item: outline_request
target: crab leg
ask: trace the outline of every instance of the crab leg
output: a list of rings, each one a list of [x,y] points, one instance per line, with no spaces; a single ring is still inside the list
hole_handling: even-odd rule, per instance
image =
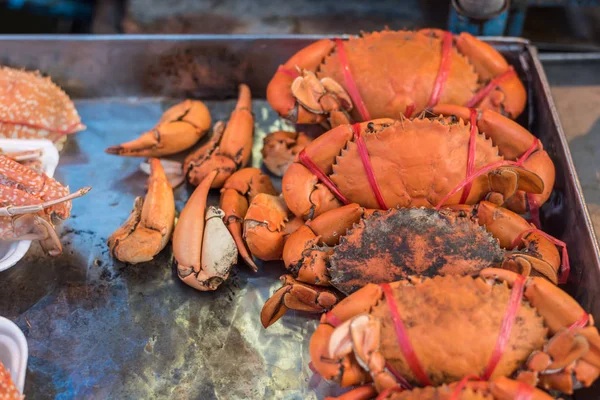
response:
[[[209,129],[211,124],[211,118],[207,107],[200,101],[187,100],[170,108],[165,112],[156,126],[136,139],[119,145],[108,147],[105,153],[123,156],[146,157],[160,157],[180,152],[191,147],[201,139]]]
[[[522,112],[525,106],[527,95],[524,87],[516,74],[508,74],[507,73],[510,67],[501,54],[488,44],[479,40],[467,33],[461,33],[456,40],[456,46],[461,53],[467,56],[482,81],[492,80],[506,74],[491,91],[482,100],[478,101],[478,106],[482,108],[488,108],[514,118]]]
[[[239,94],[237,104],[221,137],[210,141],[210,146],[204,146],[188,156],[184,162],[184,171],[190,184],[197,185],[215,170],[219,172],[212,184],[212,188],[220,188],[235,171],[246,166],[249,161],[252,149],[254,121],[252,113],[251,95],[249,87],[242,83],[239,87]]]
[[[486,201],[483,201],[477,205],[473,206],[473,212],[479,224],[485,227],[487,231],[499,240],[500,246],[506,249],[512,249],[516,244],[520,250],[511,254],[506,258],[504,268],[514,269],[512,263],[516,263],[522,267],[525,265],[538,274],[545,277],[555,284],[558,280],[557,276],[561,263],[561,257],[555,245],[537,232],[531,232],[524,235],[521,233],[531,230],[531,225],[516,213]]]
[[[559,288],[544,279],[530,276],[527,280],[524,296],[543,318],[552,338],[542,353],[533,353],[527,365],[534,374],[534,378],[539,377],[543,385],[547,388],[557,389],[569,394],[579,385],[589,387],[600,374],[600,336],[591,319],[588,318],[586,323],[577,326],[582,317],[587,315],[575,300]],[[507,270],[489,268],[481,271],[480,276],[487,279],[495,279],[505,281],[511,286],[519,276],[515,273]],[[520,377],[530,379],[531,374],[523,373]]]
[[[339,300],[340,296],[337,291],[313,285],[306,284],[296,280],[293,276],[288,274],[280,277],[283,286],[275,292],[265,303],[261,311],[261,322],[264,328],[267,328],[284,315],[287,310],[291,309],[310,312],[321,312],[329,309],[335,305]]]
[[[225,213],[225,223],[229,231],[233,237],[237,246],[240,255],[248,265],[256,272],[258,269],[251,256],[242,237],[242,222],[248,210],[249,203],[258,193],[264,193],[272,195],[277,194],[269,178],[256,168],[245,168],[234,173],[225,183],[221,191],[220,207]]]
[[[151,172],[148,182],[148,189],[145,199],[141,197],[135,198],[134,207],[127,221],[109,237],[108,244],[111,255],[123,262],[134,264],[149,261],[163,249],[169,241],[173,230],[175,215],[175,205],[173,192],[159,158],[153,158],[149,160]]]
[[[516,161],[531,148],[536,139],[530,132],[514,121],[490,110],[478,110],[477,123],[478,129],[497,146],[505,159]],[[543,182],[543,189],[541,193],[532,195],[532,199],[538,204],[542,204],[547,201],[553,189],[555,177],[555,166],[539,140],[533,152],[522,164],[522,167],[540,177]],[[432,109],[433,113],[448,116],[453,115],[466,121],[470,119],[470,109],[460,106],[446,104],[437,106]],[[507,201],[506,206],[512,210],[521,214],[527,211],[525,192],[518,192],[512,197],[513,190],[509,191],[511,197],[505,197],[500,201]]]
[[[86,194],[91,190],[91,187],[86,187],[61,198],[48,201],[36,204],[30,204],[18,206],[9,206],[0,208],[0,239],[5,241],[34,240],[38,241],[46,253],[52,256],[56,256],[62,254],[62,246],[48,215],[42,214],[36,214],[42,212],[46,209],[62,202],[70,201]],[[22,202],[27,201],[40,201],[32,196],[19,196],[27,193],[15,188],[7,187],[1,187],[3,196],[9,193],[13,193],[12,198],[20,199]]]

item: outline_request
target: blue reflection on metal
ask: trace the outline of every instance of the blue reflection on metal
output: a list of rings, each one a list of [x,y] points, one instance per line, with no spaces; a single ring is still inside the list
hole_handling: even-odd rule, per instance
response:
[[[40,14],[68,17],[78,17],[76,18],[91,17],[93,10],[93,0],[10,0],[6,1],[6,7],[10,9],[23,9]]]

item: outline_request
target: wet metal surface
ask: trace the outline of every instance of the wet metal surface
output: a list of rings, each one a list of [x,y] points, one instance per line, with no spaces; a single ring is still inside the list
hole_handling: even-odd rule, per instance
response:
[[[146,177],[137,169],[141,159],[109,156],[102,149],[133,138],[156,123],[162,112],[177,100],[190,96],[206,99],[234,98],[237,82],[248,82],[256,98],[264,98],[264,87],[272,74],[292,53],[310,42],[312,38],[208,37],[183,37],[73,38],[0,37],[0,64],[39,69],[50,75],[78,100],[76,104],[88,129],[69,139],[55,177],[75,189],[89,184],[95,188],[87,197],[74,201],[73,216],[58,228],[64,245],[64,255],[53,259],[42,254],[37,243],[18,265],[0,274],[0,314],[16,322],[26,335],[30,352],[25,394],[31,398],[175,398],[179,399],[322,398],[333,389],[312,375],[308,367],[308,341],[317,319],[300,313],[290,313],[267,330],[261,328],[258,315],[266,298],[279,286],[278,276],[284,271],[280,263],[269,263],[254,275],[242,264],[216,293],[200,293],[178,281],[172,265],[170,246],[152,262],[133,266],[110,260],[105,240],[128,216],[136,196],[143,194]],[[600,273],[596,243],[569,153],[546,84],[531,49],[523,42],[497,42],[529,87],[530,105],[519,121],[541,139],[558,168],[554,198],[542,208],[543,228],[569,245],[572,272],[568,290],[600,321]],[[255,101],[253,108],[257,123],[253,164],[258,166],[263,133],[281,129],[281,124],[264,101]],[[227,117],[235,101],[207,101],[215,121]],[[181,210],[191,190],[183,186],[175,191],[177,210]],[[592,389],[576,398],[596,398]],[[217,204],[218,192],[214,192],[210,203]]]

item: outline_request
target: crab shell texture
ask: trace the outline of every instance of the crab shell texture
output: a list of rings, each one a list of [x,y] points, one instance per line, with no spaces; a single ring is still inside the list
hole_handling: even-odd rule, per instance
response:
[[[402,115],[416,115],[430,106],[429,102],[440,70],[444,31],[425,28],[419,31],[383,31],[363,34],[360,38],[353,37],[343,42],[349,71],[362,100],[371,118],[398,118]],[[504,57],[489,45],[465,32],[454,37],[450,57],[450,69],[437,104],[465,105],[492,79],[510,68]],[[339,54],[334,41],[326,39],[313,44],[295,54],[283,67],[288,70],[308,70],[315,73],[318,79],[330,78],[349,92]],[[312,111],[297,103],[291,89],[294,75],[279,71],[274,76],[267,89],[267,98],[272,107],[284,117],[300,123],[313,123],[323,121],[315,114],[311,120],[306,115]],[[516,75],[505,81],[482,100],[478,107],[500,112],[513,119],[519,116],[525,107],[527,96],[524,86]],[[355,103],[350,113],[355,122],[362,120]]]
[[[85,129],[72,101],[64,91],[51,81],[49,77],[44,77],[37,72],[30,72],[0,66],[0,137],[23,139],[47,139],[56,143],[66,135],[80,131]]]
[[[5,400],[20,400],[24,398],[18,390],[15,385],[11,378],[9,371],[5,368],[1,361],[0,364],[0,399]]]
[[[374,176],[387,207],[435,207],[466,178],[469,153],[471,123],[460,118],[440,116],[436,118],[420,118],[399,120],[381,119],[360,124],[361,137],[365,144]],[[351,125],[340,125],[317,138],[305,148],[305,153],[331,180],[350,203],[357,203],[366,208],[381,208],[371,187]],[[282,191],[286,204],[293,213],[307,220],[343,204],[336,197],[302,162],[299,156],[287,170],[282,181]],[[552,161],[540,145],[521,167],[500,167],[514,172],[516,185],[537,194],[532,196],[540,207],[549,197],[554,184],[555,171]],[[499,152],[500,148],[484,134],[478,133],[475,137],[474,171],[506,159],[515,160],[527,150],[504,156]],[[482,174],[474,179],[464,204],[475,204],[485,198],[492,189],[489,174]],[[517,213],[527,212],[524,190],[517,190],[504,199],[506,206]],[[536,138],[522,128],[518,127],[521,149],[528,149]],[[445,200],[444,205],[460,204],[464,188]],[[512,125],[517,123],[495,114]]]
[[[407,278],[412,275],[431,277],[438,275],[471,275],[491,266],[502,267],[506,258],[513,252],[502,249],[498,238],[479,225],[473,213],[445,209],[438,211],[420,208],[402,208],[385,211],[377,211],[362,219],[340,239],[340,243],[332,249],[328,271],[332,285],[346,295],[353,293],[368,283],[385,283]],[[555,247],[541,238],[541,244],[539,240],[528,241],[526,247],[516,253],[549,260],[553,270],[557,270],[560,263],[560,257]],[[521,217],[508,211],[499,209],[520,221]],[[543,245],[544,255],[538,252]],[[555,280],[555,274],[548,279]],[[536,273],[534,268],[531,273]]]
[[[396,316],[403,322],[405,332],[423,372],[434,386],[456,382],[468,376],[481,376],[487,368],[497,343],[512,293],[509,285],[519,279],[516,273],[491,268],[483,270],[478,277],[449,275],[430,278],[412,277],[408,280],[389,284],[397,312]],[[519,381],[572,393],[574,385],[590,386],[598,377],[598,332],[590,318],[584,328],[566,329],[585,313],[575,300],[555,286],[541,278],[530,277],[525,280],[523,296],[516,309],[515,317],[500,358],[489,378],[507,377],[517,373]],[[356,362],[360,354],[365,355],[369,348],[379,354],[370,353],[371,360],[382,360],[375,363],[386,366],[383,371],[394,370],[412,386],[420,386],[420,382],[401,350],[390,305],[380,286],[370,284],[345,299],[329,312],[339,321],[339,328],[334,328],[329,322],[332,316],[324,315],[319,326],[311,338],[310,351],[313,366],[326,379],[334,380],[344,386],[351,386],[370,380],[371,376],[362,369],[370,367],[366,359]],[[356,321],[360,318],[369,320],[362,337],[352,332],[351,341],[352,350],[340,359],[331,353],[332,346],[347,346],[346,338],[336,337],[338,331],[346,332],[346,323]],[[396,386],[395,379],[387,372],[391,379],[373,376],[377,384],[385,383],[384,389]],[[573,341],[584,341],[576,357],[567,356],[574,348]],[[567,340],[569,344],[556,351],[561,345],[558,338]],[[561,375],[561,379],[552,379],[552,374]],[[530,371],[540,371],[536,378]]]

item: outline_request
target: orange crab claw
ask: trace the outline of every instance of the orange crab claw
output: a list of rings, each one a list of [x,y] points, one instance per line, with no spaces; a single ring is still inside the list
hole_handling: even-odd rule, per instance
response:
[[[299,75],[297,68],[304,70],[315,71],[329,52],[331,52],[335,45],[334,42],[328,39],[322,39],[308,46],[301,50],[289,59],[284,65],[280,66],[278,70],[268,85],[266,95],[269,103],[279,115],[293,122],[300,123],[317,123],[325,120],[325,116],[312,114],[297,104],[296,98],[292,94],[291,87],[293,82]]]
[[[231,236],[225,227],[222,219],[224,215],[223,211],[210,207],[206,210],[207,195],[213,181],[217,175],[218,171],[213,171],[198,185],[181,213],[173,235],[173,252],[176,263],[179,278],[188,285],[202,291],[215,290],[228,276],[231,268],[237,259],[238,255],[237,249]]]
[[[456,38],[456,45],[459,51],[468,57],[475,70],[483,82],[498,79],[502,74],[506,74],[492,89],[490,93],[486,95],[479,102],[479,107],[491,109],[509,116],[514,119],[523,111],[526,103],[527,95],[523,84],[515,73],[508,73],[510,67],[501,54],[488,44],[482,41],[478,40],[470,34],[463,32]]]
[[[216,169],[219,173],[213,181],[212,188],[221,188],[225,182],[235,171],[246,166],[249,161],[252,148],[254,121],[251,109],[251,95],[249,87],[242,83],[239,88],[239,94],[236,106],[224,130],[218,130],[215,125],[215,133],[209,142],[188,156],[184,162],[184,173],[191,184],[197,185]]]
[[[534,150],[522,164],[523,168],[538,176],[543,182],[541,193],[532,195],[532,199],[536,204],[541,205],[547,201],[554,187],[555,175],[555,166],[540,142],[528,131],[516,122],[491,110],[477,110],[477,128],[498,147],[505,159],[516,161],[526,153],[535,144]],[[448,116],[453,115],[466,121],[470,119],[470,109],[461,106],[444,104],[432,108],[433,113]],[[510,197],[504,197],[507,201],[506,207],[520,214],[527,212],[527,201],[525,192],[521,191]],[[536,192],[523,189],[531,194]]]
[[[112,256],[121,261],[133,264],[152,260],[169,242],[173,230],[175,215],[175,205],[173,191],[169,184],[161,163],[158,159],[154,158],[149,160],[151,171],[149,179],[148,189],[145,199],[141,197],[136,198],[133,211],[127,221],[108,238],[108,245]]]
[[[264,328],[267,328],[283,316],[288,309],[311,312],[321,312],[329,309],[339,301],[340,295],[334,290],[330,290],[300,282],[294,279],[292,275],[284,275],[280,278],[283,286],[274,293],[265,303],[261,311],[261,322]]]
[[[509,254],[508,261],[513,260],[517,257],[525,262],[530,264],[532,271],[545,277],[555,284],[558,280],[558,273],[561,263],[561,257],[555,245],[546,238],[535,231],[523,235],[523,233],[531,230],[531,225],[516,213],[486,201],[483,201],[473,208],[479,224],[485,227],[487,231],[499,240],[500,246],[506,249],[513,249],[516,245],[520,251],[513,256]]]
[[[190,148],[202,138],[210,128],[211,118],[207,107],[200,101],[187,100],[170,108],[165,112],[156,126],[151,130],[142,134],[139,138],[119,145],[108,147],[105,153],[123,156],[146,157],[160,157],[177,153]]]
[[[280,260],[282,256],[284,245],[290,234],[300,227],[303,223],[302,219],[292,217],[281,196],[277,196],[261,193],[254,197],[249,207],[244,220],[244,238],[252,254],[258,258],[266,261],[271,260]]]
[[[258,193],[264,193],[273,195],[277,194],[270,179],[257,168],[245,168],[234,173],[225,183],[221,191],[221,196],[220,205],[225,213],[225,223],[236,243],[240,255],[248,265],[256,272],[258,269],[251,256],[242,237],[242,222],[248,210],[249,203]]]
[[[269,134],[264,138],[262,151],[263,161],[266,168],[272,173],[277,176],[283,176],[287,169],[293,162],[297,154],[314,140],[303,132],[276,131]]]

